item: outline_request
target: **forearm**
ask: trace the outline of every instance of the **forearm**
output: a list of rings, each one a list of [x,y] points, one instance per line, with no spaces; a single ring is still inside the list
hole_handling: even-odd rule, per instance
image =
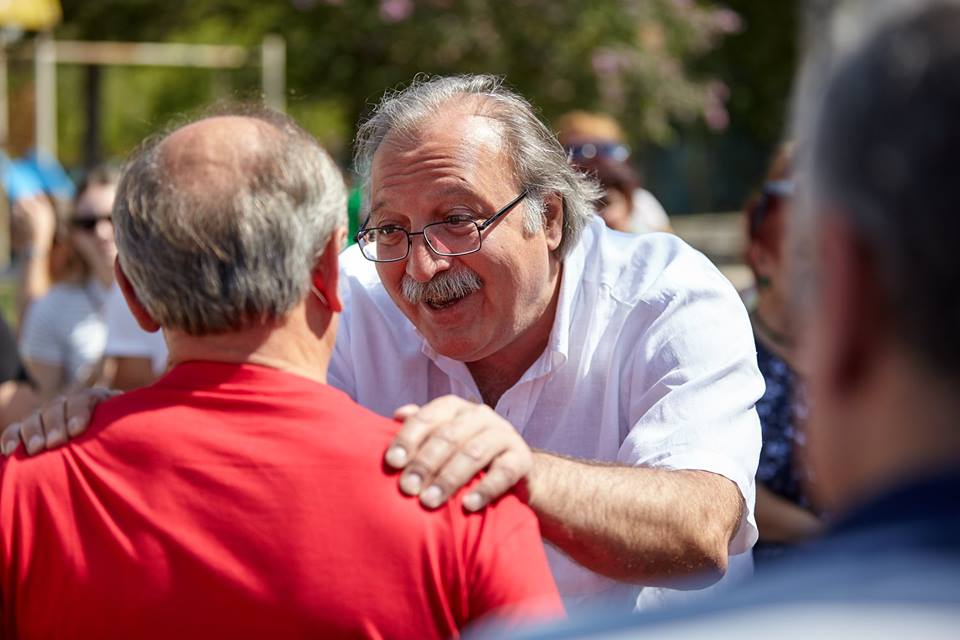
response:
[[[819,533],[823,526],[821,521],[812,513],[784,499],[758,483],[757,488],[755,511],[759,533],[760,540],[767,542],[776,542],[795,543],[813,537]]]
[[[543,536],[585,567],[614,579],[651,585],[675,586],[678,581],[692,587],[691,578],[699,586],[717,581],[726,571],[728,544],[740,521],[743,505],[739,490],[732,481],[717,475],[700,471],[679,471],[594,463],[535,451],[533,469],[528,479],[530,505],[538,515]]]

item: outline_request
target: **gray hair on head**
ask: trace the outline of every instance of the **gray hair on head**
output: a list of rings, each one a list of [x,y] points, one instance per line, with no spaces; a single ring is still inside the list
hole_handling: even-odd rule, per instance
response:
[[[854,229],[867,249],[893,330],[900,341],[928,364],[953,377],[960,377],[960,298],[957,294],[960,277],[960,218],[957,214],[956,186],[960,181],[960,164],[955,160],[960,139],[960,4],[937,1],[885,23],[839,64],[829,78],[820,103],[812,113],[812,145],[804,160],[810,186],[802,231],[809,235],[824,216],[839,216]],[[806,302],[809,292],[801,290],[800,304]]]
[[[196,177],[172,168],[163,155],[164,142],[182,126],[144,144],[125,165],[113,213],[120,263],[142,304],[160,325],[195,335],[215,334],[279,320],[308,294],[312,270],[333,232],[346,223],[346,190],[339,170],[317,141],[286,115],[253,108],[233,109],[212,116],[239,116],[255,120],[259,125],[259,138],[250,148],[249,157],[241,157],[243,170],[223,170],[224,180],[198,186]]]
[[[374,155],[389,134],[413,137],[429,118],[437,114],[452,101],[468,97],[477,97],[477,114],[491,118],[500,125],[507,150],[513,161],[516,179],[530,194],[526,202],[525,229],[531,233],[541,228],[545,220],[545,197],[555,194],[561,198],[563,207],[563,236],[554,254],[562,259],[577,242],[584,227],[594,213],[592,202],[600,197],[601,191],[593,180],[575,170],[569,163],[565,152],[553,134],[540,120],[529,102],[504,86],[502,78],[489,75],[464,75],[449,77],[418,76],[404,89],[386,94],[369,119],[361,125],[357,134],[355,165],[364,181],[365,202],[369,203],[369,175]]]

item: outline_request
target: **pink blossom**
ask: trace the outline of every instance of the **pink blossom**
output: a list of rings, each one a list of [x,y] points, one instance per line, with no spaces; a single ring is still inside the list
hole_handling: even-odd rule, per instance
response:
[[[722,33],[729,34],[737,33],[741,31],[743,26],[743,21],[737,13],[727,8],[723,8],[715,10],[712,16],[713,22],[718,31]]]
[[[608,49],[597,49],[592,53],[591,63],[594,70],[598,75],[609,75],[616,72],[619,66],[619,57],[617,53]]]
[[[718,80],[713,80],[706,84],[705,93],[705,100],[703,108],[703,113],[704,119],[708,127],[712,130],[717,131],[726,129],[729,124],[729,114],[726,108],[726,100],[729,96],[729,88],[722,82]]]
[[[412,0],[381,0],[380,5],[380,17],[386,22],[396,23],[407,19],[412,13],[414,9],[414,5]]]

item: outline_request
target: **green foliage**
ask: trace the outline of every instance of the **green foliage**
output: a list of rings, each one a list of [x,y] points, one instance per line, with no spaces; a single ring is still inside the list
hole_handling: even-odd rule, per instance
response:
[[[355,124],[386,89],[408,82],[416,73],[441,74],[477,72],[504,74],[509,83],[539,106],[548,120],[572,108],[603,110],[620,117],[632,137],[662,142],[669,140],[678,124],[704,117],[715,126],[724,114],[716,83],[691,71],[694,62],[740,25],[736,15],[712,4],[687,0],[300,0],[287,1],[221,0],[196,1],[176,0],[63,0],[64,21],[56,36],[63,39],[225,43],[251,46],[252,63],[248,68],[226,72],[131,68],[110,69],[104,80],[105,147],[109,154],[125,154],[138,140],[171,117],[217,98],[255,98],[259,79],[257,44],[269,33],[281,34],[287,43],[289,110],[343,158]],[[65,68],[60,77],[62,145],[67,158],[78,158],[82,115],[76,107],[82,86],[76,74]]]

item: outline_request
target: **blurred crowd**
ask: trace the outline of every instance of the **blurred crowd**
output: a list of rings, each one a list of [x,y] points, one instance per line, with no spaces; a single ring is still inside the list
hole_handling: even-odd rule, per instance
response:
[[[277,114],[240,111],[188,123],[134,155],[124,168],[106,164],[69,175],[53,158],[2,159],[3,204],[10,211],[12,318],[0,318],[0,446],[9,459],[0,476],[5,631],[48,630],[50,603],[25,594],[57,582],[55,605],[83,631],[112,628],[83,611],[93,590],[131,604],[111,623],[128,631],[175,602],[193,627],[265,633],[260,608],[282,618],[275,631],[291,636],[317,625],[335,635],[454,636],[475,622],[572,619],[530,637],[594,637],[680,633],[703,618],[746,636],[783,632],[798,599],[814,614],[795,622],[828,637],[883,629],[860,605],[903,606],[906,614],[886,630],[938,637],[957,623],[960,437],[957,427],[957,299],[952,143],[960,138],[953,116],[960,104],[960,9],[948,2],[889,23],[832,70],[812,122],[792,127],[742,208],[743,257],[754,285],[737,293],[701,255],[674,237],[669,216],[649,189],[619,123],[606,114],[575,110],[544,126],[524,100],[485,75],[422,81],[387,97],[357,134],[359,183],[349,192],[325,152],[291,120]],[[847,606],[833,627],[812,592]],[[168,595],[184,580],[208,608]],[[288,570],[290,558],[263,541],[276,536],[306,569]],[[126,594],[139,568],[150,575],[140,596]],[[309,562],[342,572],[315,580]],[[133,392],[108,399],[94,387]],[[749,613],[763,607],[775,614],[764,622]],[[323,476],[325,463],[346,480]],[[169,446],[171,457],[143,454]],[[944,604],[924,618],[918,609]],[[169,532],[164,517],[184,526]]]

